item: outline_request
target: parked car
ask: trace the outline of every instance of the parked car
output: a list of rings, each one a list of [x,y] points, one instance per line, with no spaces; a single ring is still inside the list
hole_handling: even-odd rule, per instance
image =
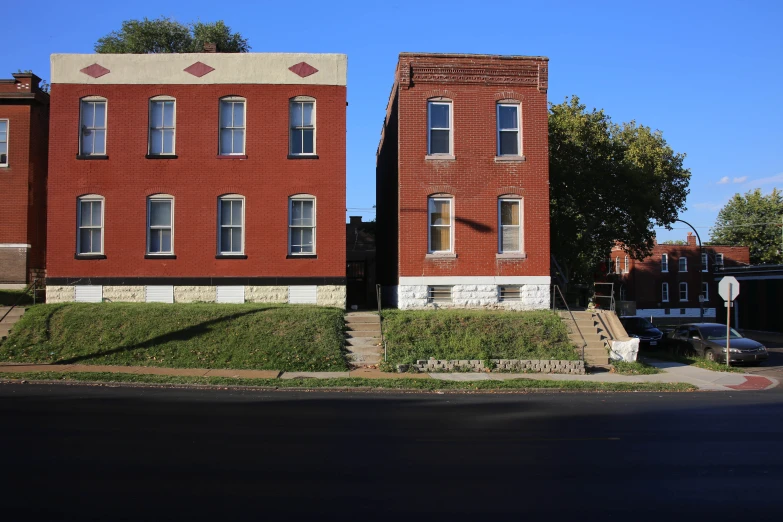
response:
[[[696,354],[708,360],[726,362],[727,331],[726,325],[714,323],[694,323],[678,326],[670,337],[677,352],[685,355]],[[768,359],[769,355],[765,346],[758,342],[744,337],[735,330],[731,328],[729,341],[730,363],[740,363],[759,364]]]
[[[639,338],[640,340],[640,349],[644,348],[657,347],[662,341],[663,333],[645,318],[637,316],[621,316],[620,320],[622,324],[629,336]]]

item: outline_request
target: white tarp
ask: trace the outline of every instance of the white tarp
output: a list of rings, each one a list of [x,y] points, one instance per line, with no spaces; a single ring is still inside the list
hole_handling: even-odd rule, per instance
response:
[[[614,361],[620,361],[633,362],[637,360],[637,356],[639,349],[640,340],[637,338],[632,338],[626,341],[619,341],[617,340],[611,341],[611,347],[609,355],[610,359]]]

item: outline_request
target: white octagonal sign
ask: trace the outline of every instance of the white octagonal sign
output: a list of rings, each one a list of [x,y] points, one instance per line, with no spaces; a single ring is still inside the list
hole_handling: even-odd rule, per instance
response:
[[[731,276],[724,276],[719,283],[719,293],[722,298],[726,301],[732,301],[736,299],[740,292],[740,287],[739,283],[735,277]],[[731,296],[730,293],[729,286],[731,286]]]

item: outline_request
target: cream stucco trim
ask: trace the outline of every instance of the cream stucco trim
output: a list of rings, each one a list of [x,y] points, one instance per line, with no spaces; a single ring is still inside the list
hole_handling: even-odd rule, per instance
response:
[[[330,85],[345,86],[347,81],[347,56],[343,54],[283,53],[193,53],[183,54],[51,54],[51,84],[86,84],[91,85],[136,84],[158,85],[171,84],[281,84],[304,85]],[[319,70],[314,74],[303,78],[289,70],[289,67],[304,62]],[[197,62],[201,62],[215,69],[202,77],[195,76],[183,70]],[[110,70],[108,74],[95,78],[81,72],[82,69],[96,63]]]

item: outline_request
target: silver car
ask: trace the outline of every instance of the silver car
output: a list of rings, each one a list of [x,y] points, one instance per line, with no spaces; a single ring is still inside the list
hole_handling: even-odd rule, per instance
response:
[[[681,325],[674,330],[670,337],[676,351],[684,355],[695,354],[702,356],[708,360],[726,362],[727,329],[725,325],[714,323],[695,323]],[[730,332],[729,347],[730,363],[737,363],[759,364],[769,358],[768,350],[759,342],[744,337],[732,328]]]

